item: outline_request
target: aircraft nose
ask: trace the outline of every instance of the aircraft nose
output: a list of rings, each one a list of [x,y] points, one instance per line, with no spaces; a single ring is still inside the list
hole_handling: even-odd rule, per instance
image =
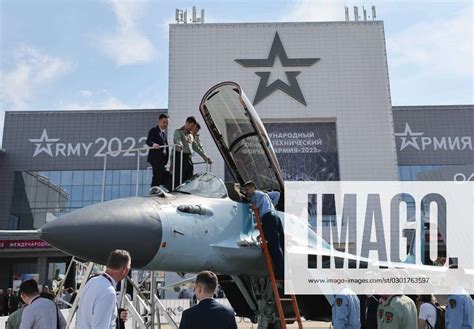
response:
[[[123,249],[131,252],[132,262],[132,267],[139,268],[148,264],[158,252],[162,238],[162,224],[158,212],[158,208],[151,198],[132,198],[114,200],[86,207],[64,215],[45,225],[41,229],[41,238],[57,248],[80,258],[102,264],[106,264],[109,253],[116,249]]]

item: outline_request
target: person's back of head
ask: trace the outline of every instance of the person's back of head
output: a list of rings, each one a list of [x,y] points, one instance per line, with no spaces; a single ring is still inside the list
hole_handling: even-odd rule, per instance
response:
[[[249,187],[254,188],[252,189],[257,189],[256,184],[252,181],[249,181],[245,182],[243,186],[244,188]]]
[[[39,295],[39,291],[37,282],[35,280],[31,279],[25,281],[21,283],[19,291],[19,294],[23,300],[27,303],[33,298],[38,295]]]
[[[117,250],[112,251],[109,255],[106,266],[107,268],[107,273],[112,274],[115,280],[119,281],[123,279],[128,273],[130,269],[131,263],[131,256],[129,252],[125,250],[121,250],[117,249]]]
[[[421,303],[432,303],[433,299],[433,296],[431,295],[419,295],[419,297],[418,298]]]
[[[196,126],[197,122],[194,116],[191,116],[186,118],[186,123],[191,124],[195,124]]]
[[[112,251],[109,255],[106,266],[107,268],[115,270],[119,270],[128,265],[131,260],[131,257],[129,252],[125,250],[121,250],[117,249],[117,250]]]
[[[212,298],[213,295],[218,284],[218,280],[216,274],[210,271],[202,271],[197,275],[196,280],[196,295],[198,299],[208,298]]]
[[[249,198],[253,193],[253,192],[257,190],[256,184],[252,181],[248,181],[244,183],[243,187],[246,194]]]
[[[159,120],[165,119],[169,119],[169,115],[166,113],[162,113],[161,115],[160,113]]]

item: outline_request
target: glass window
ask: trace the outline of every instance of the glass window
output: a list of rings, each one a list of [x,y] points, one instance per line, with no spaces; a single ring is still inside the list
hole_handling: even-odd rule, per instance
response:
[[[51,171],[49,175],[49,177],[50,181],[57,185],[60,185],[61,181],[61,172],[59,171]]]
[[[423,172],[423,170],[422,166],[410,166],[411,168],[411,176],[413,181],[416,181],[417,179],[417,175],[422,172]]]
[[[110,171],[106,171],[106,185],[111,185],[113,182],[113,171],[109,170]]]
[[[49,172],[47,171],[41,171],[37,173],[39,174],[37,175],[43,176],[49,178]]]
[[[82,207],[82,201],[75,201],[71,202],[71,211],[78,209]]]
[[[82,201],[83,197],[82,193],[83,191],[83,186],[73,186],[72,188],[72,192],[71,199],[73,202],[76,201]]]
[[[93,186],[84,186],[83,194],[83,198],[81,198],[85,201],[92,201],[93,199]]]
[[[19,225],[20,219],[19,217],[14,215],[10,215],[10,218],[8,228],[10,230],[17,230],[19,229]]]
[[[131,184],[135,185],[137,182],[137,177],[138,175],[139,180],[141,175],[140,171],[134,170],[133,170],[131,174]]]
[[[66,263],[64,262],[60,262],[56,263],[50,262],[49,265],[48,275],[48,279],[49,283],[51,283],[50,289],[57,287],[61,280],[61,276],[64,276],[66,269]]]
[[[130,185],[121,185],[119,189],[119,197],[122,198],[130,197],[131,196],[130,192],[131,193]]]
[[[141,188],[141,196],[145,196],[148,195],[149,191],[149,186],[147,185],[142,185]]]
[[[105,193],[104,200],[107,201],[111,200],[112,198],[112,186],[106,186],[105,189]],[[99,199],[100,201],[100,198]]]
[[[152,171],[151,167],[150,167],[146,169],[148,170],[144,170],[143,173],[142,184],[147,184],[151,185],[152,177]]]
[[[61,187],[66,194],[67,194],[67,198],[70,198],[71,196],[72,190],[72,186],[61,186]]]
[[[73,185],[84,185],[84,171],[74,171],[73,174]]]
[[[61,174],[61,185],[72,185],[72,171],[63,171]]]
[[[411,175],[410,166],[400,166],[400,177],[402,181],[411,181]]]
[[[116,199],[119,198],[119,186],[113,186],[112,189],[112,199]]]
[[[120,183],[120,172],[119,170],[116,170],[112,171],[112,177],[113,175],[112,184],[115,185],[119,185]]]
[[[101,201],[102,199],[102,186],[94,186],[93,189],[93,199],[91,200],[97,201]],[[106,194],[107,196],[107,189],[109,190],[109,194],[111,195],[110,190],[111,192],[111,186],[106,186],[105,188]],[[109,199],[110,201],[110,198]]]
[[[94,171],[94,185],[102,185],[103,183],[103,171]]]
[[[122,185],[126,185],[126,184],[130,185],[131,183],[131,170],[120,170],[120,184]]]
[[[84,180],[83,184],[86,185],[93,185],[94,183],[94,172],[92,171],[85,171],[84,174]]]

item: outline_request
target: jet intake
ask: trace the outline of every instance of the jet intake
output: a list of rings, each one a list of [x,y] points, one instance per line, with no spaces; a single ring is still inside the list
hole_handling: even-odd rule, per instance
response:
[[[208,207],[199,205],[179,205],[178,207],[178,211],[185,213],[202,215],[203,216],[213,216],[214,214],[212,209]]]

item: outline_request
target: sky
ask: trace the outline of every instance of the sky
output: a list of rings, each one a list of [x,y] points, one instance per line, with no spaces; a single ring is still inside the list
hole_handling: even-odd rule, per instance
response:
[[[192,6],[205,10],[205,23],[237,22],[336,21],[344,20],[344,6],[369,8],[374,4],[377,9],[377,19],[384,21],[392,105],[435,105],[474,104],[473,64],[474,4],[469,0],[431,1],[425,0],[368,1],[318,0],[222,0],[218,1],[118,0],[0,0],[0,149],[5,111],[111,109],[146,108],[168,108],[168,72],[169,24],[174,23],[175,9],[187,9],[189,18]]]

